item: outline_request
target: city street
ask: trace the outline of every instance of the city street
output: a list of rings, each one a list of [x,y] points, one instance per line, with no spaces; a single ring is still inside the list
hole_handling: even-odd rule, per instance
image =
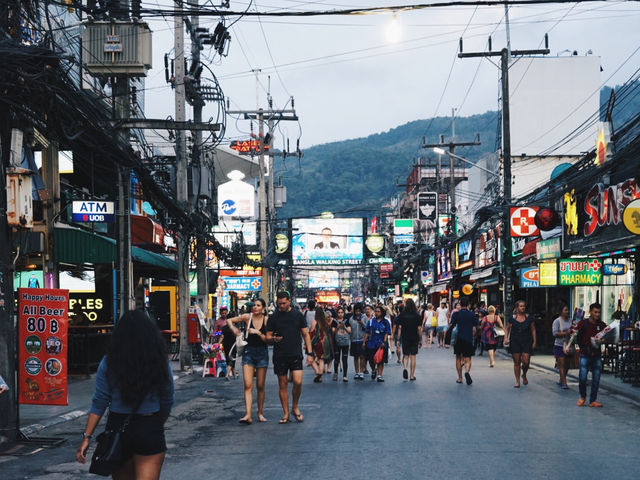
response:
[[[530,384],[514,390],[510,359],[497,355],[496,368],[489,369],[487,356],[473,358],[473,385],[457,384],[452,351],[442,349],[420,350],[416,382],[403,381],[401,366],[391,362],[385,370],[385,383],[353,380],[351,371],[348,383],[333,382],[328,375],[322,384],[313,384],[311,371],[306,369],[301,406],[305,422],[277,425],[281,412],[274,375],[269,368],[265,414],[270,422],[263,424],[255,423],[243,427],[236,422],[242,415],[242,382],[182,375],[177,382],[177,404],[167,425],[168,452],[161,478],[216,478],[225,479],[268,478],[290,479],[329,478],[367,479],[372,478],[636,478],[640,464],[635,439],[640,428],[640,405],[624,397],[601,390],[602,409],[576,407],[577,384],[570,381],[570,390],[564,392],[556,385],[557,375],[547,370],[534,368],[529,375]],[[21,457],[0,457],[2,479],[86,479],[88,468],[72,461],[86,416],[40,431],[41,436],[61,436],[69,440],[60,447]]]

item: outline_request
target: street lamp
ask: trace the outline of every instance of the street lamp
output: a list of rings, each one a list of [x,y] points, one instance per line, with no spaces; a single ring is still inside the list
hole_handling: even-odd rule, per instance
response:
[[[433,150],[436,153],[441,155],[446,154],[450,156],[458,159],[479,169],[497,177],[501,177],[498,173],[491,171],[472,162],[462,157],[451,152],[438,147],[434,147]]]

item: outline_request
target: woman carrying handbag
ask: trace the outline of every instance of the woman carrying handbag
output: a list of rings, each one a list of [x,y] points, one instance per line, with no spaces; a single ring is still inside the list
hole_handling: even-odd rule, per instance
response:
[[[110,411],[104,433],[98,437],[97,453],[108,451],[119,453],[106,457],[94,454],[90,471],[105,476],[110,474],[116,479],[159,479],[166,450],[164,427],[174,401],[173,375],[167,359],[166,344],[154,322],[143,311],[135,310],[124,313],[114,328],[107,353],[99,365],[95,381],[95,390],[88,418],[76,456],[78,462],[85,463],[88,448],[94,432],[107,407]]]

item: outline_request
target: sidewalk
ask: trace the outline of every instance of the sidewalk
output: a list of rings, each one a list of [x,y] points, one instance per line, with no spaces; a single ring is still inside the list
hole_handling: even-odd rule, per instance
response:
[[[600,388],[632,400],[640,404],[640,387],[634,387],[629,383],[625,383],[611,373],[602,373],[600,383]],[[551,355],[533,355],[530,362],[532,366],[547,370],[552,372],[557,373],[555,366],[555,358]],[[577,382],[578,380],[578,369],[573,369],[568,371],[568,377]],[[498,350],[498,354],[506,358],[511,356],[504,351]]]
[[[26,436],[32,436],[45,428],[86,415],[91,405],[91,401],[94,390],[95,373],[88,377],[84,376],[70,376],[68,382],[68,405],[64,406],[30,405],[19,405],[19,413],[20,431]],[[179,371],[179,365],[178,361],[171,361],[174,381],[187,373]],[[201,366],[198,370],[199,365],[194,365],[193,375],[201,374]]]

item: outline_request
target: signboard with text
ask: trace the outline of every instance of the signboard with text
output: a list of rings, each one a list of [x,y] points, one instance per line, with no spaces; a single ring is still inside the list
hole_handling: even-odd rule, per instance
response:
[[[602,285],[602,274],[601,270],[602,264],[599,259],[561,259],[559,262],[559,276],[560,280],[559,285],[564,286],[589,285]]]
[[[18,293],[18,329],[19,335],[18,390],[19,404],[67,405],[67,350],[68,346],[67,337],[69,296],[68,290],[33,288],[19,288]]]
[[[536,288],[540,287],[539,278],[539,271],[537,266],[529,266],[521,269],[520,272],[520,284],[521,288]]]
[[[74,222],[89,222],[93,223],[110,222],[115,222],[115,202],[105,201],[72,201],[72,218]]]
[[[554,260],[553,262],[543,262],[538,265],[539,273],[539,278],[540,286],[557,286],[557,275],[558,269],[557,264]]]

